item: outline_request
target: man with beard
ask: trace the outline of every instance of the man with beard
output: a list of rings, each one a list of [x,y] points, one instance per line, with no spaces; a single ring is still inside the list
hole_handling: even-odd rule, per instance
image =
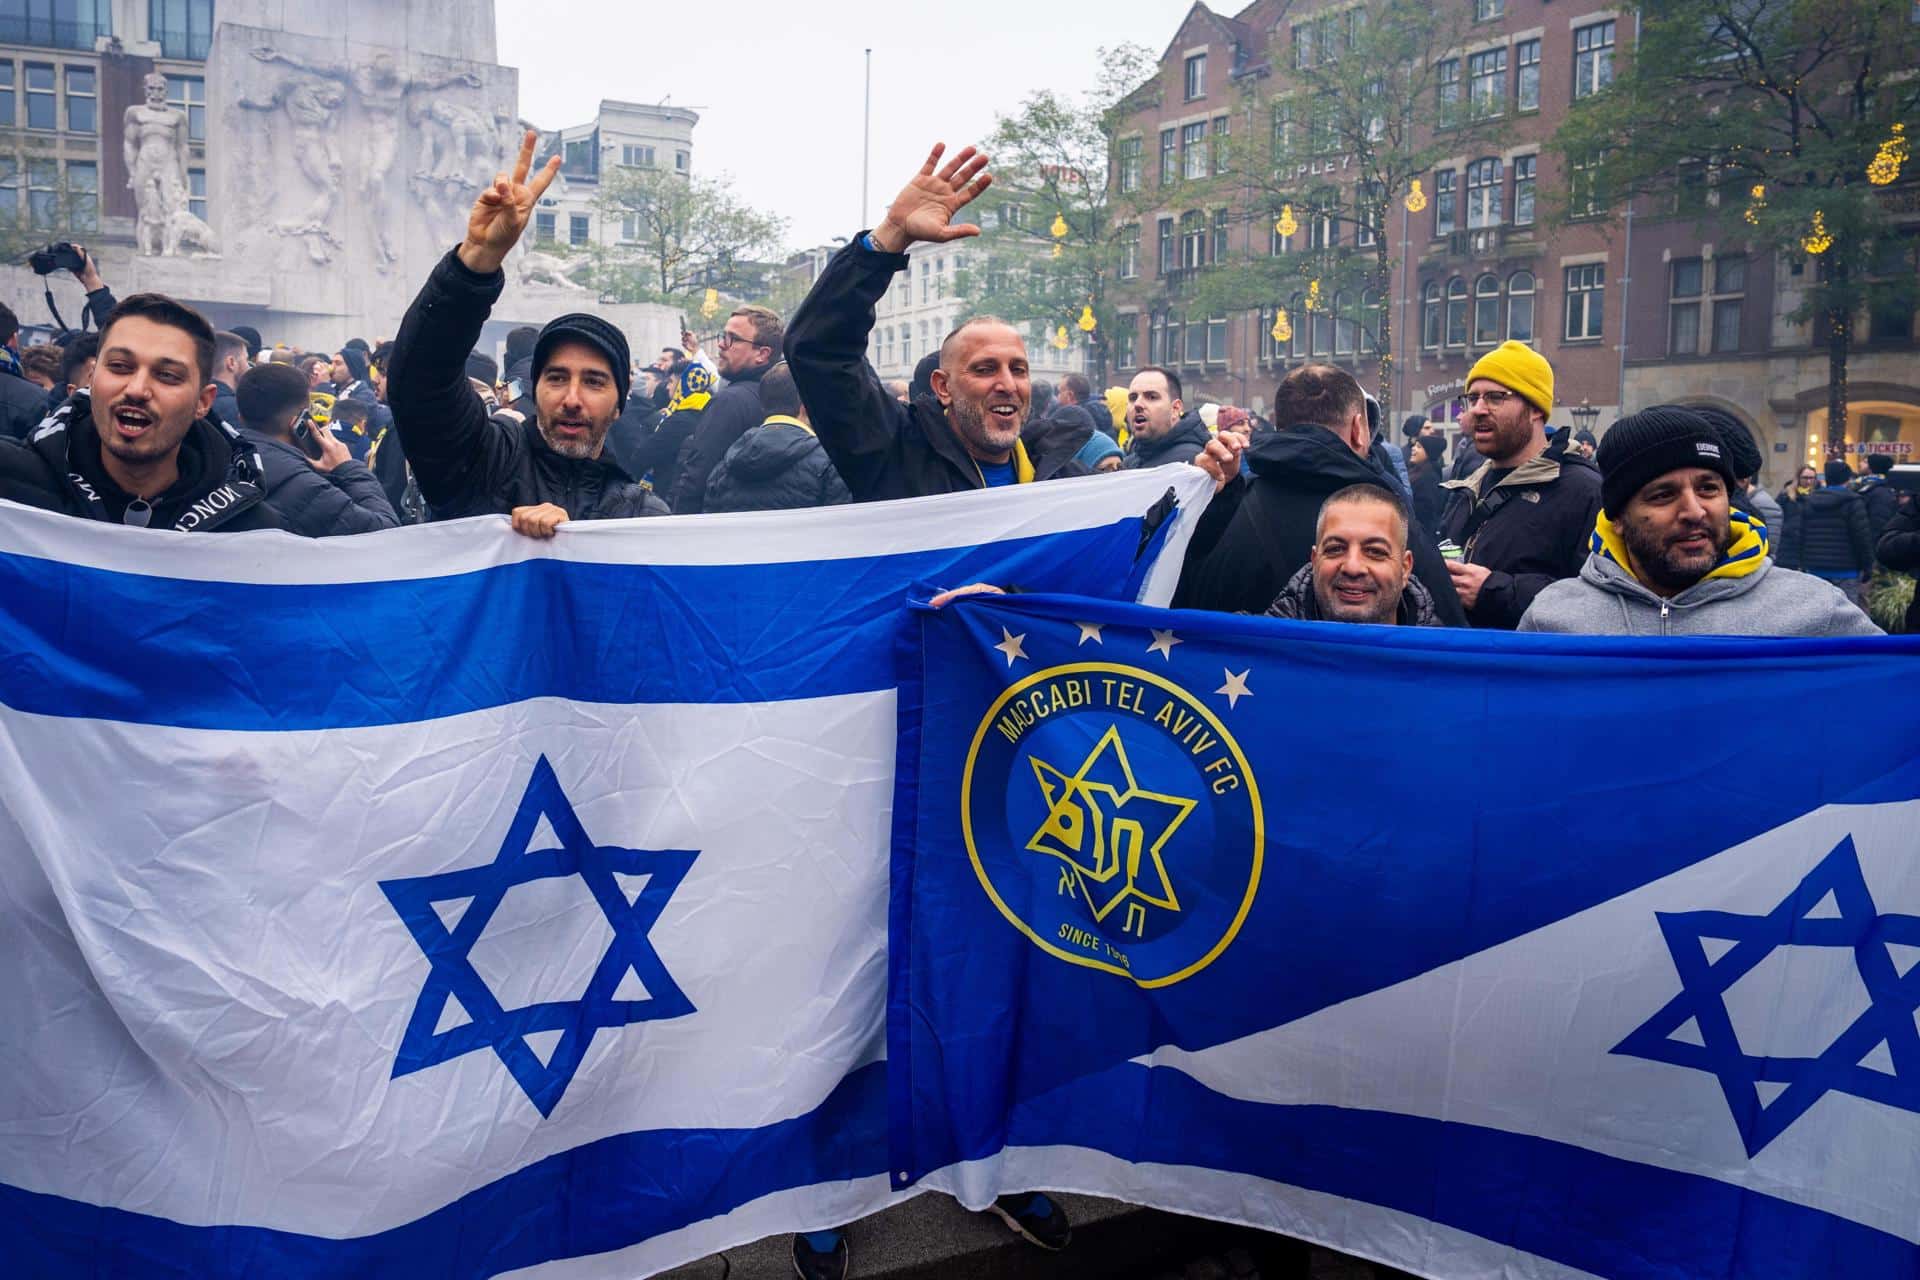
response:
[[[557,156],[529,180],[537,134],[528,130],[512,173],[483,190],[473,205],[464,240],[437,265],[401,323],[386,372],[387,396],[400,442],[434,520],[484,514],[509,514],[515,529],[532,537],[551,537],[562,521],[666,514],[666,507],[602,454],[608,431],[625,402],[631,374],[628,344],[618,329],[599,317],[577,313],[557,317],[541,329],[530,357],[535,414],[521,424],[492,420],[467,380],[466,361],[506,281],[502,267],[560,166]]]
[[[1267,609],[1267,616],[1314,621],[1439,627],[1432,597],[1413,574],[1413,554],[1408,545],[1409,519],[1406,505],[1381,485],[1364,483],[1347,486],[1328,497],[1319,510],[1311,556]]]
[[[1158,366],[1149,366],[1134,374],[1127,392],[1129,439],[1124,466],[1133,469],[1192,462],[1206,447],[1212,436],[1199,412],[1184,413],[1181,382],[1176,374]]]
[[[678,480],[670,492],[672,509],[680,515],[704,512],[706,491],[712,473],[729,450],[748,431],[758,427],[764,418],[759,382],[780,359],[784,330],[779,315],[766,307],[750,305],[732,311],[717,342],[716,364],[728,385],[712,397],[680,455]]]
[[[88,386],[77,390],[27,441],[0,441],[0,497],[80,518],[177,531],[227,531],[285,527],[266,501],[261,460],[235,427],[209,417],[218,386],[212,380],[216,346],[215,330],[197,311],[161,294],[136,294],[120,302],[101,329],[99,355]]]
[[[1513,629],[1539,591],[1550,582],[1579,573],[1600,501],[1600,484],[1593,465],[1572,447],[1569,427],[1548,434],[1545,423],[1553,408],[1554,372],[1546,360],[1524,344],[1509,340],[1480,358],[1468,373],[1461,426],[1483,463],[1465,478],[1445,482],[1452,495],[1441,519],[1440,535],[1462,550],[1448,566],[1460,603],[1474,627]]]
[[[1552,583],[1541,590],[1517,628],[1522,631],[1625,635],[1843,636],[1880,634],[1880,629],[1832,583],[1780,566],[1768,556],[1765,527],[1730,509],[1729,494],[1738,477],[1717,430],[1699,415],[1678,407],[1661,406],[1621,419],[1609,429],[1598,448],[1604,506],[1597,517],[1590,554],[1577,577]]]
[[[866,359],[875,306],[909,262],[905,250],[918,241],[942,243],[980,234],[977,225],[951,223],[952,216],[988,188],[987,159],[969,146],[941,168],[942,143],[894,200],[881,224],[834,255],[795,315],[784,339],[787,359],[818,438],[856,501],[920,496],[1089,474],[1074,457],[1084,440],[1047,435],[1038,454],[1024,446],[1020,436],[1032,403],[1027,351],[1018,330],[996,317],[976,316],[960,324],[942,343],[931,379],[932,400],[899,401],[886,389]]]

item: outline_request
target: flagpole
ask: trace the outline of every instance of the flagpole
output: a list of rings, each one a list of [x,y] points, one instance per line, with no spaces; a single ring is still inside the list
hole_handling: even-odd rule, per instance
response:
[[[865,89],[863,115],[863,153],[860,222],[865,225],[869,211],[869,176],[871,120],[871,47],[865,51]]]

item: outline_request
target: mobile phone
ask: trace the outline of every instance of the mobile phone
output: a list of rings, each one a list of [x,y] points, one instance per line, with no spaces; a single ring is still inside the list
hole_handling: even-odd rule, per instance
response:
[[[295,445],[310,458],[317,461],[324,456],[322,444],[315,435],[310,419],[304,415],[293,427],[292,435]]]
[[[515,404],[526,394],[522,380],[514,377],[505,384],[505,397],[508,404]]]

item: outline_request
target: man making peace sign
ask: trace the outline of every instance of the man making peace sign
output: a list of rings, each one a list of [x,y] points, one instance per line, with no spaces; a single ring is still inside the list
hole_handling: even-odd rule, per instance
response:
[[[387,395],[398,437],[434,519],[509,513],[518,532],[549,538],[563,521],[665,514],[667,508],[603,453],[607,433],[626,402],[631,376],[628,343],[618,328],[599,317],[575,312],[552,320],[539,332],[531,360],[535,414],[523,424],[492,420],[468,381],[465,363],[504,285],[503,263],[524,232],[537,201],[554,179],[561,161],[556,155],[530,177],[537,134],[527,131],[511,176],[503,173],[475,199],[463,241],[437,265],[402,321],[387,372]]]

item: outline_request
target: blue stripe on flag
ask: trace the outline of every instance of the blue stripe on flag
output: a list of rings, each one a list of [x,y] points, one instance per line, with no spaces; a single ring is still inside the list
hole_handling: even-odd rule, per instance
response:
[[[814,1112],[756,1130],[659,1130],[615,1136],[536,1162],[407,1225],[346,1241],[249,1226],[195,1226],[0,1185],[0,1238],[9,1241],[6,1274],[28,1280],[81,1276],[208,1277],[405,1275],[436,1278],[481,1277],[548,1261],[611,1251],[723,1214],[778,1190],[879,1175],[883,1171],[885,1063],[875,1063],[852,1073]]]
[[[773,565],[639,566],[532,560],[453,577],[319,585],[260,585],[160,578],[0,554],[0,704],[31,713],[188,727],[284,731],[404,723],[464,713],[544,696],[603,703],[764,702],[890,688],[899,602],[915,582],[953,586],[980,579],[1035,589],[1118,593],[1129,587],[1143,522],[1132,517],[1103,526],[976,546]]]

